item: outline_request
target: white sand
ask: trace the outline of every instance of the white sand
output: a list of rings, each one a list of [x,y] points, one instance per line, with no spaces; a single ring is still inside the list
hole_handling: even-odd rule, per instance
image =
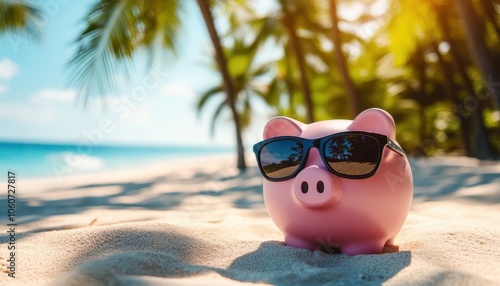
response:
[[[192,160],[168,162],[164,165],[113,173],[66,178],[61,181],[43,180],[19,182],[16,275],[16,279],[8,278],[6,271],[7,247],[6,220],[2,219],[0,242],[0,285],[138,285],[225,285],[258,283],[286,285],[430,285],[500,285],[500,163],[482,162],[465,158],[436,158],[424,160],[412,160],[415,180],[415,197],[407,222],[395,242],[398,248],[387,249],[385,254],[349,256],[287,247],[283,245],[283,237],[268,217],[262,200],[261,179],[254,165],[245,175],[238,175],[232,164],[233,157],[220,157],[197,167]],[[5,217],[5,195],[0,199],[1,217]]]

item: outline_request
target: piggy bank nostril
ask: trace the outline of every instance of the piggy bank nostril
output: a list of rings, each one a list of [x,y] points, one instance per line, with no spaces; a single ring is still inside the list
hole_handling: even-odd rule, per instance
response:
[[[318,181],[317,186],[317,190],[319,193],[323,193],[324,191],[324,183],[322,181]]]
[[[308,192],[308,183],[304,181],[303,183],[302,181],[301,188],[302,193],[304,193],[304,194]]]

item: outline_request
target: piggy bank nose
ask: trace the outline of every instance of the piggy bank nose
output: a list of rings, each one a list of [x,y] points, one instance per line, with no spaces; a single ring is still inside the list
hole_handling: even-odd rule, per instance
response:
[[[294,195],[298,202],[305,207],[315,208],[325,206],[334,201],[335,195],[334,184],[330,173],[323,169],[315,165],[308,167],[300,172],[295,178],[292,187]]]

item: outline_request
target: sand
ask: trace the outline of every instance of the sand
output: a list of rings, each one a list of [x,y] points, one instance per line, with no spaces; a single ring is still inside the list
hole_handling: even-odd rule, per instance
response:
[[[479,161],[466,158],[438,158],[411,160],[415,181],[415,194],[411,211],[402,230],[395,240],[396,248],[386,249],[384,254],[351,256],[286,247],[282,235],[269,218],[262,200],[262,180],[254,164],[245,175],[239,175],[233,165],[234,158],[226,156],[200,163],[190,160],[167,162],[158,165],[102,174],[43,180],[20,180],[18,184],[16,251],[16,279],[8,278],[6,266],[8,238],[6,220],[2,219],[0,242],[0,285],[243,285],[251,283],[289,285],[500,285],[500,163]],[[5,214],[6,198],[2,196],[0,203]]]

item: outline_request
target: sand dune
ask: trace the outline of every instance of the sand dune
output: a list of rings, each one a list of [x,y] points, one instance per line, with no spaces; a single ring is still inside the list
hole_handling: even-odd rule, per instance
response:
[[[286,285],[451,285],[500,285],[500,163],[479,161],[465,158],[439,158],[411,160],[415,179],[415,193],[413,205],[406,223],[395,242],[397,247],[386,250],[384,254],[351,256],[286,247],[283,243],[283,237],[267,215],[262,199],[261,178],[255,166],[242,176],[235,171],[232,157],[221,157],[199,164],[188,160],[168,162],[164,165],[92,176],[67,178],[57,182],[49,180],[21,181],[19,187],[16,279],[9,278],[6,273],[7,244],[8,238],[3,230],[0,239],[0,285],[228,285],[252,283]],[[1,198],[0,205],[6,205],[5,197]]]

